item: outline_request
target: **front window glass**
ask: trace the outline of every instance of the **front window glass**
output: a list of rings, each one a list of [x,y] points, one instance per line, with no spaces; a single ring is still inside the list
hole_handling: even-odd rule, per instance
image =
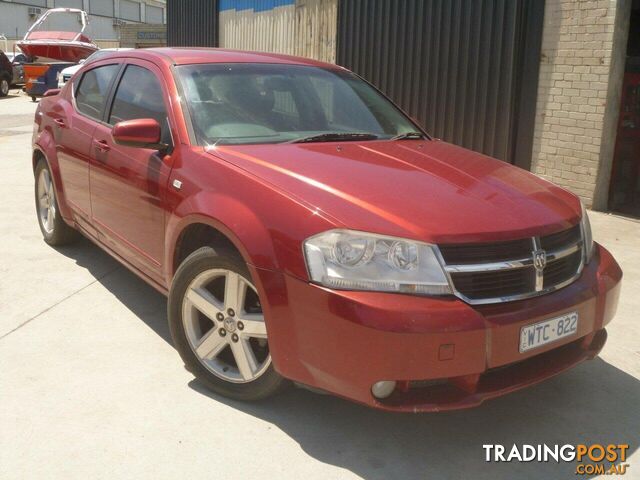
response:
[[[83,75],[80,83],[75,92],[76,104],[78,110],[86,115],[99,120],[106,100],[107,93],[112,81],[120,66],[116,64],[98,67],[90,70]]]
[[[128,65],[119,83],[113,102],[109,116],[108,123],[114,125],[119,122],[127,120],[150,118],[155,120],[160,124],[162,131],[162,143],[170,144],[170,133],[161,85],[155,74],[145,68],[134,65]]]
[[[184,88],[186,101],[198,141],[202,145],[223,144],[282,143],[325,134],[355,134],[354,138],[374,139],[391,137],[416,130],[415,126],[400,111],[368,84],[349,72],[308,66],[269,64],[204,64],[177,67]]]

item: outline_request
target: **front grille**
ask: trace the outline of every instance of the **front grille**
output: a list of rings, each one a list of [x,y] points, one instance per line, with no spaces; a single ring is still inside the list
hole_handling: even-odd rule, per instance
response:
[[[583,256],[581,228],[579,224],[568,229],[541,237],[531,237],[511,241],[479,244],[458,244],[440,245],[439,249],[456,295],[471,303],[488,303],[520,299],[530,297],[551,291],[571,283],[579,274],[583,266]]]
[[[468,273],[451,273],[451,277],[456,289],[467,297],[475,299],[484,299],[499,298],[517,295],[527,291],[532,291],[535,286],[535,269],[532,267],[523,267],[523,268],[499,270],[480,273],[476,272]]]
[[[543,287],[546,289],[565,282],[575,276],[580,266],[582,259],[582,251],[579,250],[569,255],[556,260],[552,261],[547,264],[543,272]]]
[[[546,236],[540,237],[541,248],[547,251],[551,251],[563,248],[569,245],[575,244],[581,241],[581,235],[580,224],[575,225],[575,226],[563,231]]]
[[[500,261],[506,258],[521,258],[531,254],[531,238],[487,244],[439,245],[440,251],[443,257],[448,264],[477,264],[480,258],[484,262],[493,262]]]

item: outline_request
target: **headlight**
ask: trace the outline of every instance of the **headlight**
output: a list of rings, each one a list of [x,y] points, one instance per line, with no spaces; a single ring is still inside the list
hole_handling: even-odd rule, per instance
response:
[[[583,236],[584,244],[585,263],[588,263],[591,259],[593,255],[594,249],[594,245],[590,223],[587,212],[583,204],[582,206],[582,210],[581,227]]]
[[[314,282],[332,288],[354,290],[366,290],[440,295],[452,293],[447,278],[432,246],[428,244],[404,239],[348,230],[332,230],[309,238],[304,243],[304,252],[310,279]]]

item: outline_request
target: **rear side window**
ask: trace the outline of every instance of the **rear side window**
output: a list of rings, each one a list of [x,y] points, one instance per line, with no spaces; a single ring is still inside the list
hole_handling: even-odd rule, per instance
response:
[[[118,64],[113,64],[95,68],[88,71],[83,75],[75,95],[77,109],[82,113],[95,119],[100,120],[102,111],[104,106],[110,85],[119,68]]]
[[[110,112],[108,123],[112,125],[125,120],[148,118],[154,119],[162,126],[162,143],[171,144],[166,111],[160,83],[155,74],[145,68],[134,65],[128,65],[119,83]]]

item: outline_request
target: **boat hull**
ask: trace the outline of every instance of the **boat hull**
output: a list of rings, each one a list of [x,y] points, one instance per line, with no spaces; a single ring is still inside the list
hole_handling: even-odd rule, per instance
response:
[[[44,58],[66,62],[77,63],[81,60],[88,57],[98,49],[96,45],[83,42],[71,41],[63,42],[59,41],[31,40],[24,40],[16,43],[25,54],[34,59],[44,59]]]

